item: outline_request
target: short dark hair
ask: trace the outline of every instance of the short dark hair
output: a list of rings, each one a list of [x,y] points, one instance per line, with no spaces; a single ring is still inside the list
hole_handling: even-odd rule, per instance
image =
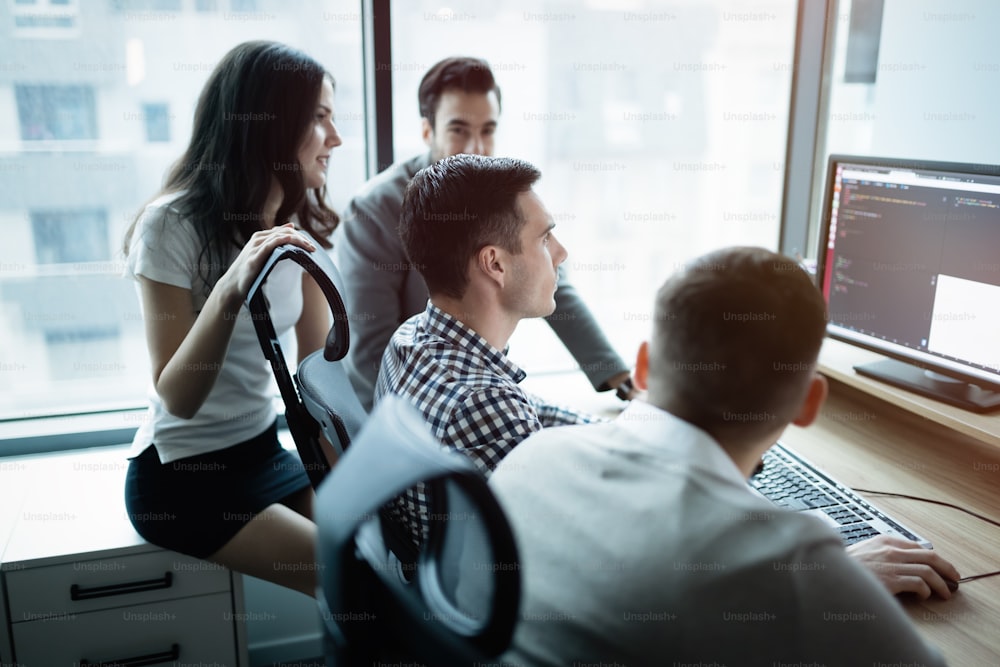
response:
[[[440,294],[461,298],[468,284],[468,262],[485,245],[497,245],[514,254],[522,252],[519,235],[526,219],[517,203],[518,195],[529,191],[541,175],[537,168],[523,160],[460,154],[439,161],[419,171],[406,188],[400,219],[399,233],[410,262],[423,276],[431,295]]]
[[[808,274],[794,260],[762,248],[734,247],[703,255],[664,283],[656,297],[653,338],[650,347],[649,397],[661,397],[674,413],[717,437],[721,434],[755,437],[785,426],[794,419],[806,395],[825,332],[827,317],[824,299]]]
[[[421,81],[418,91],[418,100],[421,117],[427,119],[433,127],[441,96],[446,90],[457,89],[469,93],[495,93],[499,107],[501,99],[501,91],[495,80],[488,62],[480,58],[468,57],[451,57],[440,61],[431,67]]]

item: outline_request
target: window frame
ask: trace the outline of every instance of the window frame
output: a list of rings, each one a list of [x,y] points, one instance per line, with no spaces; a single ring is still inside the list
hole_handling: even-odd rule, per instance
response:
[[[33,415],[0,419],[0,461],[8,457],[49,453],[97,447],[120,446],[130,443],[146,415],[147,405],[131,408],[104,410],[53,415]],[[375,67],[376,63],[389,63],[389,0],[360,0],[363,57],[361,80],[365,90],[363,98],[364,136],[366,147],[375,147],[374,156],[365,160],[365,179],[370,178],[378,172],[373,168],[382,160],[392,161],[391,67]],[[47,150],[46,140],[30,140],[18,138],[24,151]],[[279,430],[287,429],[283,402],[275,395]],[[389,103],[388,113],[374,113],[372,104]],[[78,13],[77,0],[71,0],[71,7]],[[367,58],[371,44],[371,59]],[[76,141],[85,142],[94,140],[81,139]],[[94,109],[94,123],[98,122]]]
[[[814,192],[822,181],[825,163],[819,149],[821,139],[825,132],[825,120],[828,108],[830,83],[828,73],[836,32],[838,0],[798,0],[796,35],[793,60],[794,66],[791,87],[791,96],[780,226],[780,252],[794,258],[811,256],[817,231],[809,222],[817,206]]]
[[[827,63],[827,54],[823,46],[836,26],[824,26],[838,0],[822,0],[822,11],[816,9],[813,0],[798,0],[797,34],[795,42],[796,66],[792,82],[788,142],[788,157],[780,228],[781,250],[787,252],[791,244],[808,234],[808,216],[798,213],[803,202],[789,198],[788,191],[795,183],[788,177],[787,172],[811,174],[819,130],[816,114],[816,82],[822,81]],[[362,40],[362,70],[366,178],[371,178],[394,162],[393,134],[391,25],[390,0],[360,0]],[[146,406],[136,408],[40,417],[24,417],[0,420],[0,458],[128,443],[145,416]],[[818,58],[809,36],[817,34],[815,30],[826,31],[827,39],[822,41]],[[285,428],[283,404],[276,398],[279,414],[279,428]]]

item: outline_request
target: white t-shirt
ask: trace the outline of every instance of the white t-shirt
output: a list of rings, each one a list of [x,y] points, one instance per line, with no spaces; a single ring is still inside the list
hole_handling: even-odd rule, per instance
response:
[[[135,435],[128,457],[136,457],[153,442],[163,463],[229,447],[258,435],[277,418],[273,403],[272,372],[261,350],[246,304],[240,309],[220,372],[204,403],[192,419],[181,419],[167,412],[160,398],[151,385],[149,414]],[[170,194],[159,198],[145,208],[132,236],[125,275],[137,281],[137,276],[191,290],[195,312],[200,312],[207,298],[204,282],[199,272],[200,263],[208,260],[200,255],[202,243],[194,226],[172,206],[179,194]],[[279,262],[263,287],[276,333],[280,336],[296,323],[302,311],[302,270],[294,261]],[[235,247],[227,264],[232,262],[238,253]]]

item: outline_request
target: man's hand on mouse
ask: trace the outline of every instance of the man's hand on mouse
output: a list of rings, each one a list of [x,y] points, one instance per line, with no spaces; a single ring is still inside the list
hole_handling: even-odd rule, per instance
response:
[[[961,578],[955,567],[933,550],[924,548],[914,542],[894,536],[883,535],[847,546],[847,553],[874,574],[892,594],[912,593],[925,600],[933,593],[944,599],[950,599],[952,593],[946,580],[956,582]]]

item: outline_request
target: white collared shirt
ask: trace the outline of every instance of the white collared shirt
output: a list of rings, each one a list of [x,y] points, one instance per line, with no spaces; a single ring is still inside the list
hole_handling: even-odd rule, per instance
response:
[[[775,665],[780,664],[871,665],[876,663],[942,665],[943,659],[922,640],[896,601],[873,576],[847,556],[838,536],[818,518],[778,509],[752,492],[731,458],[707,433],[649,404],[634,400],[614,422],[546,429],[528,438],[503,460],[489,481],[513,526],[521,558],[522,604],[513,650],[503,657],[515,664],[546,665]]]

